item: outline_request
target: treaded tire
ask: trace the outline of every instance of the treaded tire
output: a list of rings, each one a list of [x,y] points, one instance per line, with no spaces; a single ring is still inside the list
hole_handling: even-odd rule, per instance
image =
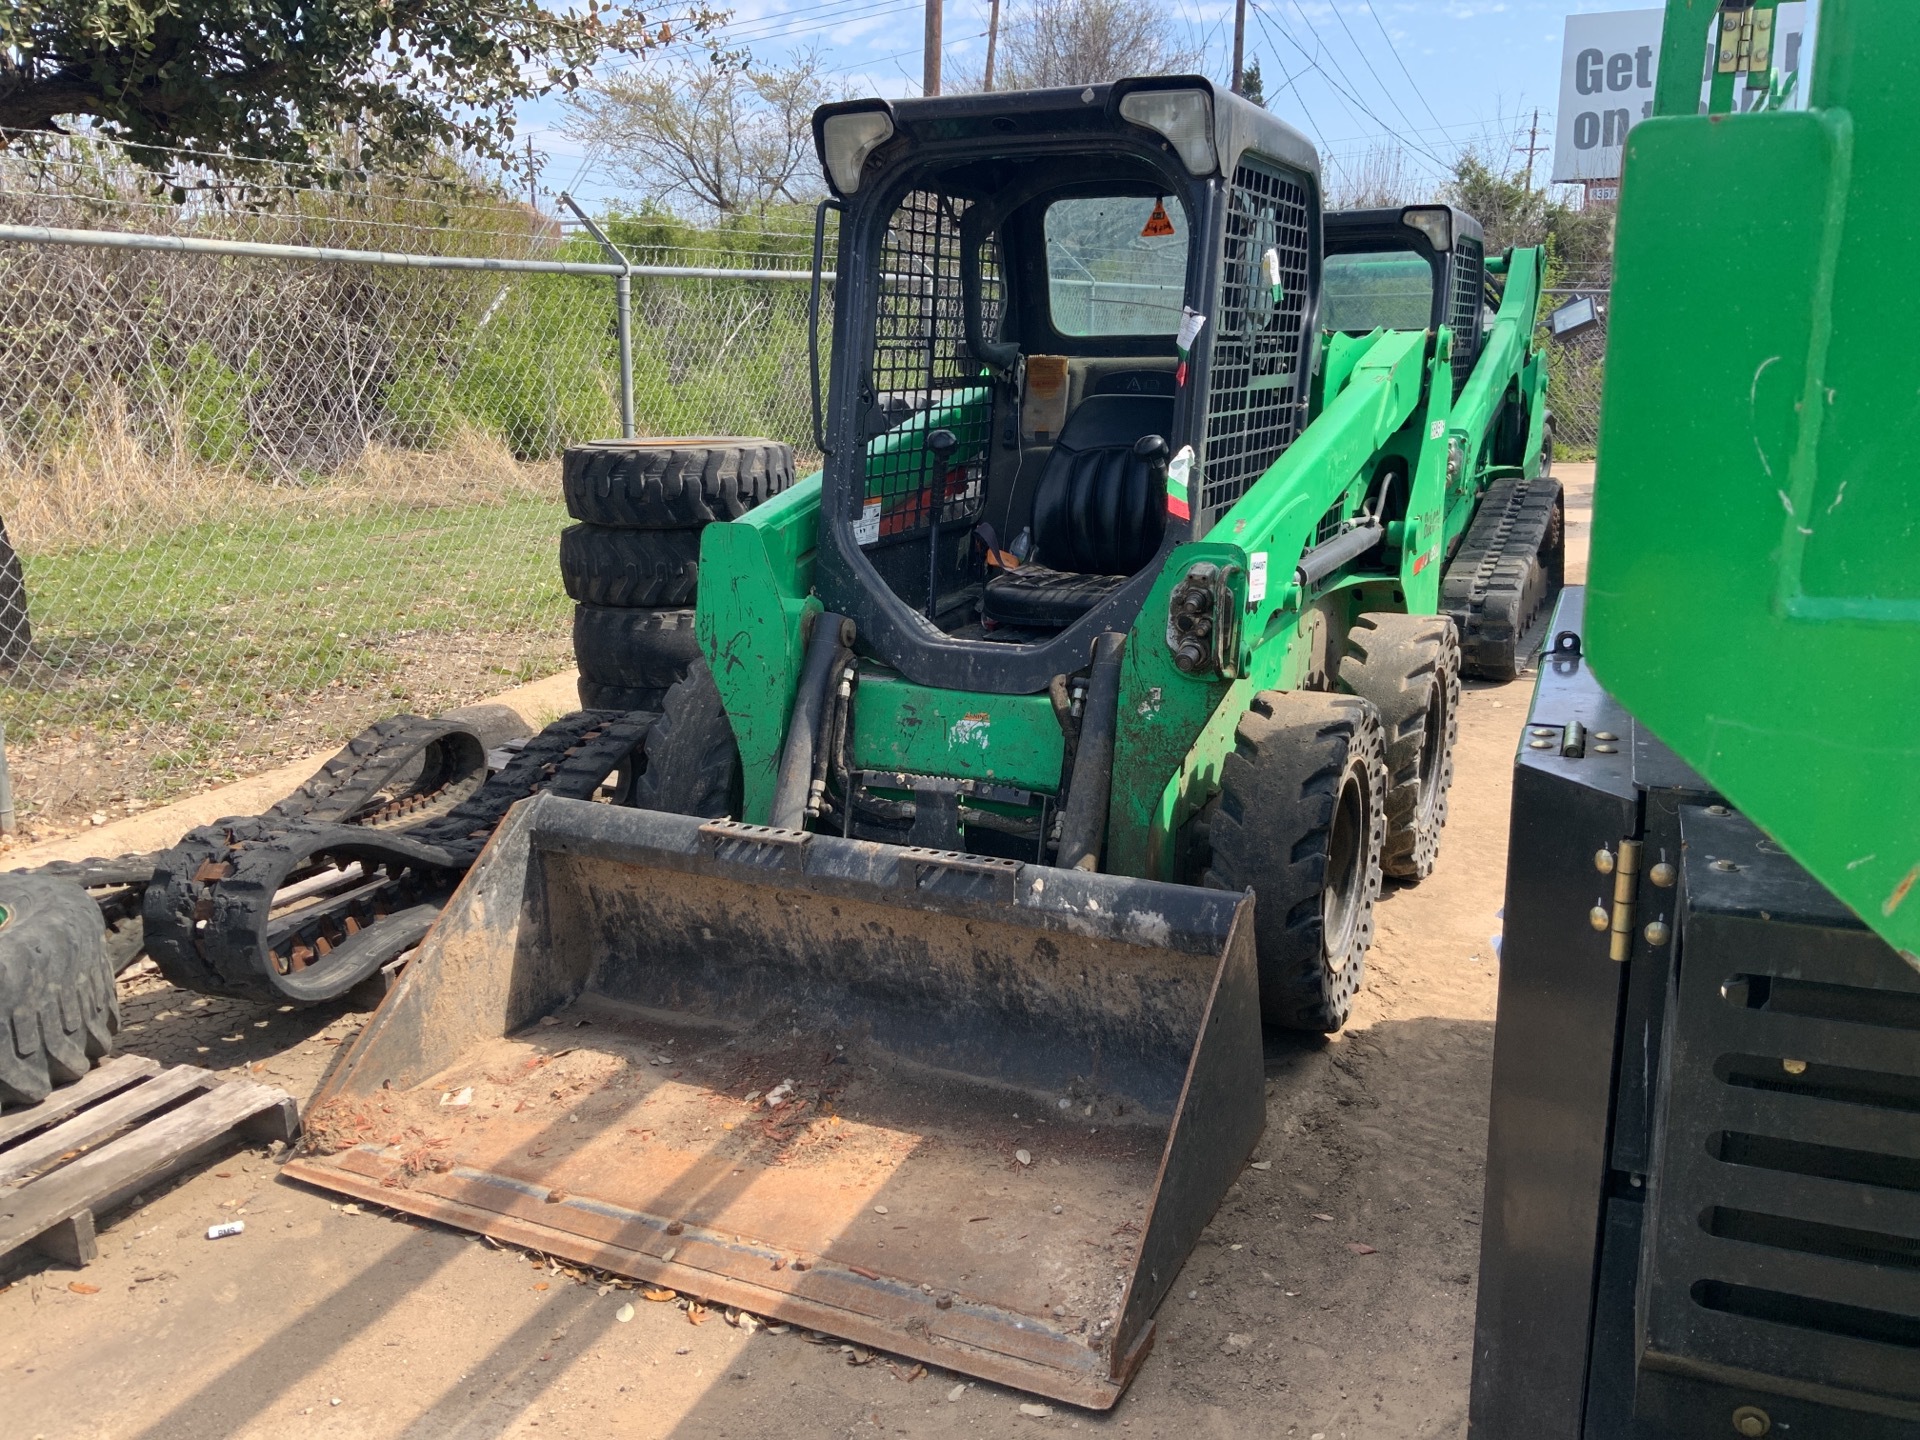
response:
[[[792,447],[763,438],[695,437],[593,442],[568,448],[563,454],[563,488],[569,513],[576,519],[603,526],[657,530],[699,526],[717,520],[732,520],[791,485],[795,473]]]
[[[20,560],[5,529],[4,520],[0,520],[0,665],[13,666],[26,658],[31,647],[32,633],[23,573]]]
[[[1564,507],[1560,482],[1543,475],[1530,481],[1508,476],[1491,484],[1442,580],[1440,604],[1460,630],[1464,674],[1502,682],[1516,678],[1525,660],[1519,649],[1564,582]]]
[[[634,787],[632,803],[639,808],[714,819],[738,816],[741,808],[741,762],[736,739],[716,685],[705,660],[695,660],[685,679],[670,689],[645,744],[645,768]]]
[[[559,562],[566,591],[576,602],[600,606],[629,607],[676,607],[692,604],[697,586],[700,535],[697,530],[648,530],[614,529],[579,523],[562,531]]]
[[[43,1100],[55,1085],[76,1082],[90,1070],[94,1061],[109,1054],[120,1023],[114,971],[106,952],[101,911],[83,888],[73,882],[46,876],[0,873],[0,904],[8,912],[0,930],[0,1105],[26,1105]]]
[[[1386,875],[1415,883],[1432,873],[1446,821],[1458,731],[1461,656],[1456,628],[1449,616],[1370,613],[1359,616],[1347,639],[1339,680],[1350,691],[1371,701],[1380,713],[1389,781],[1384,800],[1385,832],[1381,865]]]
[[[582,680],[601,686],[665,690],[683,678],[692,662],[701,655],[695,624],[695,612],[692,608],[638,609],[577,605],[575,610],[572,635],[575,658]],[[587,708],[619,708],[600,706],[596,701]],[[657,704],[638,708],[659,708]]]
[[[1211,860],[1201,882],[1210,887],[1256,894],[1255,937],[1263,1019],[1273,1026],[1330,1033],[1343,1026],[1364,977],[1364,959],[1372,939],[1374,905],[1380,891],[1386,769],[1380,719],[1371,702],[1351,695],[1271,691],[1257,694],[1236,728],[1235,747],[1222,764],[1219,806],[1209,825]]]

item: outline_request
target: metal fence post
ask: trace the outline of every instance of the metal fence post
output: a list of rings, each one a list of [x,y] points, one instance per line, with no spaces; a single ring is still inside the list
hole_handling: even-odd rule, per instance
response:
[[[622,439],[635,438],[631,322],[631,264],[625,255],[604,233],[567,192],[561,192],[558,198],[567,205],[611,260],[623,267],[615,279],[620,381],[620,399]]]

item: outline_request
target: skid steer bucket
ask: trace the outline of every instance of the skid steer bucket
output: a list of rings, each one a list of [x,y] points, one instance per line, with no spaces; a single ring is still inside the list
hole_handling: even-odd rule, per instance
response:
[[[308,1152],[287,1167],[299,1179],[701,1297],[1091,1408],[1113,1405],[1151,1343],[1153,1312],[1262,1130],[1264,1104],[1250,900],[1235,894],[542,797],[517,806],[307,1115]]]

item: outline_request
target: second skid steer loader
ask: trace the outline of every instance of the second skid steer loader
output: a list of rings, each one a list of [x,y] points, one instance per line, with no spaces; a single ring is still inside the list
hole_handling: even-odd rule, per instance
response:
[[[1399,330],[1365,317],[1322,325],[1323,212],[1314,150],[1279,119],[1192,76],[1048,91],[829,105],[815,125],[839,223],[831,356],[816,435],[823,471],[702,537],[698,624],[702,656],[650,726],[634,809],[534,797],[505,823],[312,1111],[300,1177],[703,1297],[1094,1408],[1113,1405],[1152,1342],[1154,1310],[1263,1130],[1262,1024],[1337,1030],[1358,991],[1383,873],[1416,882],[1434,867],[1451,776],[1462,643],[1440,602],[1450,557],[1485,575],[1552,560],[1558,490],[1542,475],[1544,370],[1533,348],[1540,254],[1497,256],[1498,310],[1480,313],[1481,266],[1447,259],[1478,230],[1446,207],[1415,207],[1385,223],[1414,237],[1428,296],[1470,271],[1464,329],[1421,306]],[[1471,534],[1494,496],[1504,519],[1477,549]],[[1490,604],[1518,641],[1520,594]]]

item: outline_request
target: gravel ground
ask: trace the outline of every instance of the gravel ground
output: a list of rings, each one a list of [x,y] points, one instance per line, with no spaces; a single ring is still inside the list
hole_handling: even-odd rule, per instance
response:
[[[9,1435],[199,1440],[205,1437],[823,1437],[996,1435],[1083,1429],[1130,1437],[1455,1437],[1464,1435],[1511,760],[1531,690],[1527,683],[1468,687],[1451,818],[1437,873],[1383,897],[1367,985],[1348,1028],[1335,1038],[1268,1037],[1266,1138],[1208,1229],[1159,1315],[1158,1342],[1127,1397],[1107,1416],[1050,1405],[1033,1414],[1031,1397],[811,1338],[708,1319],[507,1248],[280,1181],[266,1152],[239,1151],[103,1224],[100,1259],[84,1274],[47,1267],[0,1289],[0,1372]],[[293,1011],[187,995],[138,970],[124,979],[125,1050],[267,1079],[304,1101],[365,1017],[343,1007]],[[1571,579],[1584,572],[1588,468],[1568,466]],[[206,1226],[239,1215],[245,1235],[208,1243]]]

